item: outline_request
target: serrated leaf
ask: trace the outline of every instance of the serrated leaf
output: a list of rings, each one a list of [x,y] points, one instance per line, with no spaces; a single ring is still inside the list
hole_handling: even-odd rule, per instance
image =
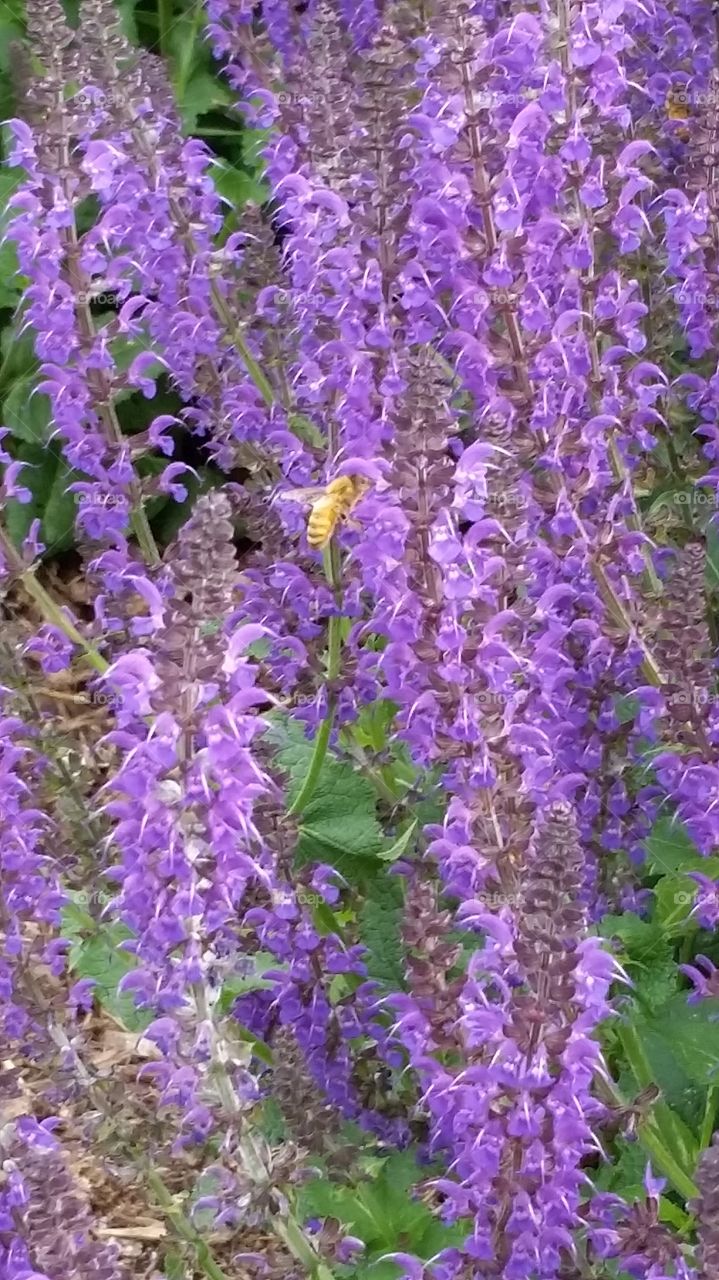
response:
[[[162,545],[167,545],[175,538],[179,530],[191,515],[198,496],[222,484],[224,478],[221,473],[211,472],[202,466],[199,470],[199,480],[191,471],[182,475],[182,483],[188,494],[187,500],[180,503],[172,501],[166,503],[152,521],[153,532]]]
[[[181,1254],[173,1249],[165,1252],[163,1259],[163,1267],[165,1280],[188,1280],[189,1273]]]
[[[135,10],[138,0],[115,0],[116,5],[120,12],[121,16],[121,27],[124,34],[132,43],[138,43],[138,39],[137,24],[135,18]],[[167,1280],[173,1280],[169,1276]]]
[[[361,746],[368,747],[373,751],[379,753],[387,746],[390,734],[390,729],[398,708],[395,703],[386,699],[379,699],[363,707],[351,730],[352,736]]]
[[[653,892],[655,903],[654,918],[668,936],[685,935],[688,928],[696,927],[696,922],[689,920],[698,889],[697,883],[685,875],[670,875],[661,878],[654,887]]]
[[[77,978],[91,978],[95,981],[94,994],[102,1005],[130,1031],[140,1031],[150,1023],[153,1014],[137,1009],[132,996],[118,993],[119,982],[136,966],[135,958],[126,951],[120,949],[120,944],[132,936],[120,923],[99,927],[95,926],[93,934],[83,937],[76,937],[69,954],[69,966]]]
[[[140,336],[130,338],[123,336],[117,337],[110,342],[110,351],[117,370],[124,373],[139,355],[153,351],[151,339]],[[165,370],[165,364],[158,357],[142,368],[143,376],[152,379],[157,379]],[[115,396],[116,401],[125,396],[136,394],[137,388],[126,388],[123,392]]]
[[[615,699],[614,710],[620,724],[631,723],[636,717],[640,708],[640,703],[638,698],[630,696],[620,696]]]
[[[255,972],[246,976],[232,975],[224,981],[217,1005],[219,1013],[223,1015],[229,1013],[236,999],[252,991],[271,988],[274,984],[264,979],[261,975],[269,968],[276,967],[278,961],[268,952],[258,952],[252,957],[253,961]]]
[[[650,1009],[661,1006],[677,990],[677,967],[671,940],[664,929],[658,921],[646,921],[628,911],[625,915],[603,917],[598,930],[604,938],[619,939],[623,947],[619,957],[633,984],[633,997]]]
[[[288,415],[288,423],[293,433],[310,445],[319,448],[323,446],[325,442],[325,438],[323,434],[310,418],[305,415],[295,413]]]
[[[0,242],[0,308],[16,308],[26,278],[19,273],[16,249],[14,243],[10,239]],[[4,232],[11,210],[12,198],[26,178],[24,171],[18,168],[8,168],[0,170],[0,232]],[[6,60],[9,56],[9,42],[17,37],[18,25],[3,14],[0,18],[0,71],[7,71]],[[1,97],[6,100],[6,94],[2,91]]]
[[[719,1068],[719,1000],[707,999],[695,1005],[688,1004],[685,992],[680,992],[653,1014],[637,1020],[637,1028],[642,1037],[648,1057],[653,1064],[652,1049],[647,1041],[653,1040],[655,1054],[658,1043],[690,1081],[703,1086],[717,1083]]]
[[[232,103],[233,97],[223,83],[210,70],[200,67],[194,70],[184,90],[179,104],[185,131],[191,134],[197,123],[198,116]]]
[[[599,1190],[627,1197],[629,1192],[637,1187],[642,1188],[640,1195],[644,1195],[643,1184],[647,1160],[646,1154],[640,1143],[628,1141],[621,1136],[616,1139],[616,1151],[611,1160],[601,1165],[593,1181]]]
[[[380,852],[378,856],[382,861],[390,863],[394,862],[402,858],[412,843],[414,837],[418,826],[418,821],[414,820],[389,848]]]
[[[34,393],[35,378],[30,375],[16,380],[9,389],[4,401],[2,413],[2,424],[9,429],[15,439],[36,445],[43,445],[48,441],[51,433],[51,418],[50,403],[48,397],[42,393]]]
[[[235,209],[240,209],[249,202],[261,205],[268,199],[268,191],[266,185],[252,172],[233,166],[222,160],[216,158],[211,165],[211,177],[220,196]],[[296,416],[290,420],[291,429],[296,430]]]
[[[334,1217],[346,1225],[376,1252],[388,1252],[401,1248],[400,1239],[419,1241],[434,1220],[427,1206],[411,1197],[411,1189],[427,1172],[420,1169],[411,1153],[399,1153],[389,1158],[377,1179],[356,1182],[353,1187],[338,1187],[323,1179],[318,1179],[302,1190],[300,1197],[302,1217]]]
[[[403,895],[401,883],[397,877],[384,874],[372,879],[367,886],[367,896],[359,912],[360,937],[367,950],[367,966],[370,977],[385,982],[396,989],[404,988],[404,957],[401,938],[401,924],[403,912]]]
[[[666,874],[684,870],[689,862],[702,861],[700,854],[683,825],[671,818],[665,817],[656,822],[645,842],[648,869],[655,873]]]
[[[74,541],[77,501],[75,493],[70,491],[69,486],[80,478],[79,474],[68,467],[60,458],[45,504],[42,516],[41,533],[46,555],[55,554],[72,546]]]
[[[357,860],[375,860],[384,842],[376,814],[376,796],[372,784],[355,772],[354,768],[328,755],[323,765],[316,788],[303,814],[297,851],[298,865],[310,861],[324,861],[336,866],[349,880],[358,873]],[[305,779],[313,753],[313,742],[305,738],[303,727],[292,720],[274,721],[270,736],[279,746],[276,757],[278,765],[289,773],[288,799],[290,803],[297,795]]]

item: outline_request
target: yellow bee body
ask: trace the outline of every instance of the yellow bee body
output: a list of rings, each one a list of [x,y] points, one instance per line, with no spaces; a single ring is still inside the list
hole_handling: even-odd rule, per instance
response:
[[[665,106],[668,118],[676,120],[687,120],[690,114],[687,94],[670,90],[667,96]]]
[[[304,503],[311,505],[307,526],[307,537],[310,547],[316,550],[322,550],[328,546],[339,525],[347,520],[354,508],[370,487],[369,481],[362,475],[344,475],[332,479],[325,488],[296,489],[278,495],[278,500]]]
[[[676,90],[670,90],[666,98],[665,107],[667,118],[675,122],[675,127],[674,131],[678,137],[687,142],[691,136],[690,123],[690,100],[687,93]]]

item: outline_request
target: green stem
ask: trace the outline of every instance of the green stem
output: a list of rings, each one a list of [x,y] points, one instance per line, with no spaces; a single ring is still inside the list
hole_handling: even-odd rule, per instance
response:
[[[335,717],[337,698],[330,685],[339,675],[341,664],[342,618],[339,612],[329,619],[328,637],[327,680],[329,685],[327,713],[316,735],[314,749],[307,774],[297,796],[288,809],[288,815],[299,814],[306,808],[317,785],[326,756]],[[341,569],[337,547],[333,539],[324,553],[324,567],[328,582],[339,605],[341,598]]]
[[[75,644],[82,648],[89,662],[103,675],[108,669],[110,665],[102,656],[97,649],[88,642],[36,578],[34,569],[25,564],[5,530],[0,525],[0,550],[13,576],[18,578],[26,592],[35,602],[46,621],[56,626]]]
[[[681,1196],[688,1202],[699,1197],[699,1190],[692,1178],[682,1169],[669,1151],[664,1145],[649,1121],[638,1126],[637,1134],[640,1142],[646,1151],[653,1159],[657,1167],[669,1180]]]
[[[717,1105],[719,1102],[719,1086],[711,1086],[708,1090],[706,1099],[705,1110],[699,1138],[699,1148],[703,1151],[710,1143],[715,1129]]]
[[[655,1143],[660,1144],[665,1154],[663,1158],[670,1159],[686,1185],[690,1183],[690,1171],[694,1168],[698,1154],[693,1134],[669,1105],[660,1099],[653,1107],[651,1121],[645,1122],[651,1125]],[[617,1030],[626,1059],[641,1089],[655,1083],[653,1072],[636,1029],[626,1023]],[[668,1173],[665,1167],[667,1174],[678,1188],[676,1173]]]
[[[227,334],[231,339],[239,353],[246,367],[248,372],[261,394],[267,406],[272,408],[276,398],[272,386],[247,345],[243,336],[222,293],[217,284],[213,282],[211,286],[211,294],[214,307],[225,328]]]
[[[163,56],[167,57],[170,51],[169,40],[169,34],[171,29],[174,24],[174,9],[173,0],[158,0],[158,17],[159,39],[160,50]]]
[[[228,1274],[221,1269],[210,1252],[209,1248],[178,1206],[162,1179],[155,1169],[145,1163],[144,1171],[146,1180],[157,1200],[158,1204],[180,1238],[193,1248],[198,1266],[209,1280],[229,1280]]]
[[[193,67],[196,39],[202,21],[203,9],[202,0],[197,0],[192,13],[191,26],[191,37],[184,41],[175,79],[175,93],[177,101],[181,103],[187,88]],[[171,0],[166,1],[171,7]]]
[[[299,793],[288,809],[289,816],[300,813],[306,808],[315,789],[325,760],[334,721],[335,710],[334,699],[330,694],[327,713],[316,735],[314,748],[309,768]]]
[[[655,1117],[651,1116],[642,1121],[637,1127],[637,1137],[642,1147],[652,1159],[657,1167],[669,1180],[680,1195],[689,1201],[699,1196],[698,1189],[687,1171],[683,1169],[663,1140],[655,1125]],[[603,1086],[614,1104],[620,1107],[626,1107],[626,1100],[614,1082],[604,1079]],[[652,1079],[647,1080],[644,1065],[646,1061],[641,1051],[637,1065],[631,1064],[635,1075],[641,1084],[653,1083]]]
[[[152,566],[159,566],[161,559],[148,518],[139,498],[131,513],[131,527],[143,554],[145,561]]]
[[[318,1257],[306,1236],[292,1216],[286,1220],[277,1216],[271,1219],[272,1225],[276,1233],[283,1241],[289,1250],[308,1270],[311,1280],[334,1280],[333,1274]]]

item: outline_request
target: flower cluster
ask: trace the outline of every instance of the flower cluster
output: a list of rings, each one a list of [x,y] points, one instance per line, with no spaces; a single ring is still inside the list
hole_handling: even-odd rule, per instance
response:
[[[659,455],[676,481],[681,417],[691,414],[706,461],[700,492],[716,487],[718,378],[710,363],[717,331],[717,26],[698,0],[628,6],[613,0],[548,0],[536,8],[458,0],[337,0],[207,0],[207,36],[248,128],[260,136],[269,204],[229,223],[214,180],[225,164],[184,128],[163,60],[123,36],[112,0],[84,0],[77,30],[58,1],[27,0],[34,58],[17,75],[23,118],[11,121],[12,162],[25,170],[9,224],[26,284],[23,307],[77,512],[78,547],[92,591],[94,642],[55,604],[29,561],[41,552],[35,523],[21,553],[1,529],[2,563],[46,616],[24,649],[50,680],[89,656],[104,716],[91,788],[103,824],[93,868],[101,914],[119,924],[127,970],[118,988],[139,1010],[149,1059],[140,1072],[169,1135],[163,1148],[215,1188],[198,1202],[218,1233],[268,1225],[313,1280],[327,1280],[321,1249],[349,1265],[362,1243],[304,1231],[294,1219],[294,1186],[309,1155],[343,1170],[348,1119],[386,1148],[418,1134],[437,1171],[431,1194],[455,1241],[425,1263],[406,1248],[387,1255],[413,1279],[586,1280],[605,1259],[652,1280],[690,1280],[688,1254],[661,1212],[662,1187],[649,1168],[643,1203],[590,1192],[589,1168],[602,1159],[608,1073],[599,1038],[621,970],[592,928],[608,907],[645,905],[636,874],[653,818],[666,805],[704,856],[719,846],[715,670],[705,599],[705,525],[689,513],[671,554],[657,547],[657,503],[643,502]],[[59,976],[68,941],[58,936],[66,889],[46,852],[51,824],[36,803],[42,771],[6,696],[0,722],[3,1022],[10,1041],[33,1047],[37,966]],[[0,1247],[7,1276],[54,1275],[60,1263],[47,1255],[42,1176],[74,1225],[61,1239],[62,1272],[120,1276],[112,1250],[97,1247],[48,1127],[19,1121],[9,1137]],[[345,881],[338,838],[313,827],[311,804],[328,767],[345,752],[372,791],[371,848]],[[393,982],[375,977],[353,888],[380,878],[394,927]],[[150,499],[184,503],[201,482],[179,450],[188,439],[212,477],[163,554],[152,529]],[[700,1161],[698,1276],[712,1272],[714,1148]],[[162,376],[180,407],[126,432],[118,407],[138,392],[151,400]],[[294,721],[313,740],[305,777],[291,776],[277,745]],[[4,427],[2,503],[30,498]],[[694,1002],[717,993],[715,964],[702,954],[685,966]],[[717,925],[715,882],[691,867],[699,892],[691,921]],[[92,1006],[90,979],[69,994],[78,1022]],[[268,1137],[267,1097],[280,1106],[287,1139]],[[328,521],[322,547],[308,532],[302,502]],[[63,1062],[91,1081],[72,1045],[60,1042]],[[679,1165],[652,1128],[653,1149],[673,1172]],[[392,1098],[372,1098],[366,1079],[389,1081]],[[676,332],[687,345],[687,369],[676,375]],[[293,1266],[270,1248],[265,1274]],[[343,476],[357,501],[324,486]]]

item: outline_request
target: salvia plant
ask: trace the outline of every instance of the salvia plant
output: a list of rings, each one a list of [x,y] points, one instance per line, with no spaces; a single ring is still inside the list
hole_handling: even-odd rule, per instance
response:
[[[0,338],[0,1280],[716,1280],[719,1275],[719,151],[719,9],[709,0],[157,0],[13,0],[0,17],[2,124]]]

